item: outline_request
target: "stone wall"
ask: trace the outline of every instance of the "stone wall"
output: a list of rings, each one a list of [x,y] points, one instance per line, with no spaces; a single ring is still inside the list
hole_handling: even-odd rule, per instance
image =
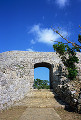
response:
[[[50,72],[50,84],[51,88],[53,88],[55,92],[59,95],[63,84],[67,83],[68,81],[65,76],[67,73],[66,69],[59,58],[57,54],[53,52],[37,52],[19,51],[7,51],[9,52],[0,53],[0,92],[0,110],[3,109],[7,108],[12,105],[17,101],[18,101],[24,98],[31,89],[33,89],[34,77],[34,68],[39,67],[45,67],[49,68]],[[80,63],[77,65],[79,70],[79,78],[81,78],[81,60]],[[76,54],[81,58],[81,54],[79,53]]]
[[[76,65],[78,69],[78,77],[77,75],[76,80],[72,81],[74,80],[71,81],[65,77],[67,74],[68,73],[66,69],[63,65],[64,64],[59,64],[58,71],[58,82],[55,80],[54,79],[53,85],[53,89],[56,94],[60,99],[68,104],[71,110],[73,110],[73,111],[81,113],[81,54],[79,53],[77,53],[77,55],[79,59],[79,64],[76,64]]]
[[[43,67],[47,67],[51,70],[50,71],[51,76],[50,77],[52,83],[53,81],[52,82],[53,78],[53,66],[58,64],[60,60],[59,60],[58,56],[54,53],[50,52],[51,53],[47,52],[35,52],[19,51],[10,51],[8,52],[0,53],[0,109],[4,109],[9,106],[14,104],[14,102],[19,100],[25,97],[30,90],[31,89],[33,89],[33,86],[32,88],[34,81],[34,68],[35,64],[40,63],[44,64],[43,65]],[[57,66],[55,66],[55,69],[57,69]],[[51,67],[49,68],[49,64],[48,66],[49,63]]]

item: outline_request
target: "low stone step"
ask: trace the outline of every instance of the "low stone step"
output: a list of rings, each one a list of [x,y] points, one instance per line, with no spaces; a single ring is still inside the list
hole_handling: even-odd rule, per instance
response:
[[[28,108],[50,108],[59,107],[63,107],[64,109],[65,105],[63,105],[59,104],[59,101],[58,103],[54,97],[54,95],[51,91],[47,90],[43,90],[45,89],[41,90],[35,90],[28,93],[24,99],[16,103],[14,106],[26,106]]]
[[[38,97],[42,98],[40,97],[45,98],[50,98],[48,97],[53,98],[54,98],[54,94],[48,90],[33,90],[35,91],[31,91],[25,96],[29,97],[40,98]]]
[[[49,108],[60,107],[65,107],[61,105],[53,98],[24,98],[24,99],[16,104],[16,105],[25,106],[28,108],[41,108],[39,107],[43,108],[41,107],[45,108]]]
[[[36,98],[54,98],[54,95],[50,94],[44,94],[46,93],[42,94],[31,94],[27,95],[27,97]]]
[[[44,92],[42,91],[46,92],[45,91],[49,92],[53,92],[53,89],[38,89],[40,90],[36,89],[35,89],[30,90],[35,92],[36,90],[37,92],[39,91]]]

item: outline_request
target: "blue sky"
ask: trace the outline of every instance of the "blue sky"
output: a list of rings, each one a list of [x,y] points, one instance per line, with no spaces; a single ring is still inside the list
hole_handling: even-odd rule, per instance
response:
[[[51,41],[51,40],[55,41],[59,40],[60,42],[61,40],[63,41],[57,34],[52,31],[51,26],[56,29],[58,29],[59,26],[61,28],[60,31],[62,35],[66,37],[67,35],[67,39],[71,40],[78,43],[77,41],[80,30],[78,26],[81,25],[81,0],[0,0],[0,53],[7,51],[18,50],[25,51],[29,51],[48,52],[52,52],[54,51],[52,46],[54,42]]]
[[[48,80],[49,82],[49,69],[44,67],[38,67],[40,68],[35,68],[34,71],[34,79],[38,79],[36,78],[43,80]]]
[[[72,40],[77,41],[78,35],[80,30],[78,26],[79,25],[81,24],[81,0],[0,0],[0,53],[2,52],[14,50],[18,50],[25,51],[29,50],[34,51],[40,51],[51,52],[53,51],[52,44],[53,44],[51,40],[60,40],[60,37],[53,32],[51,28],[51,26],[52,26],[57,29],[59,27],[60,27],[63,34],[64,35],[66,36],[68,34],[67,38],[70,40]]]

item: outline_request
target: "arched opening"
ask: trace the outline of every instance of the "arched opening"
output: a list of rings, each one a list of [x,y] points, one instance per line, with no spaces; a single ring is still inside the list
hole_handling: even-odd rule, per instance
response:
[[[52,89],[52,84],[51,83],[52,79],[51,81],[52,77],[51,78],[52,74],[52,68],[51,64],[44,62],[40,62],[42,63],[36,63],[34,66],[34,77],[36,80],[36,77],[42,80],[48,80],[49,81],[50,89]],[[37,74],[39,75],[36,75]],[[41,78],[41,76],[42,76],[42,77]]]

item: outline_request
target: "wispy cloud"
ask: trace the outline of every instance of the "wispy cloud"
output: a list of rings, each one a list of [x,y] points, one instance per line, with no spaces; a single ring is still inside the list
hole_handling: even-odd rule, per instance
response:
[[[35,52],[33,49],[29,48],[27,49],[26,50],[26,51]]]
[[[52,44],[55,42],[52,42],[55,41],[56,41],[60,39],[60,36],[58,34],[54,33],[54,31],[50,28],[41,28],[40,25],[35,25],[31,28],[30,33],[34,34],[35,38],[34,42],[39,42],[48,44]],[[67,32],[66,31],[62,31],[62,35],[67,35]],[[54,40],[52,41],[51,40],[52,40]],[[32,40],[32,42],[33,42],[33,41]]]
[[[64,6],[69,5],[69,0],[55,0],[56,4],[60,7],[66,7]]]
[[[44,20],[45,18],[43,15],[42,19]]]
[[[31,44],[35,44],[35,42],[32,38],[31,43]]]
[[[66,7],[64,6],[69,5],[70,0],[47,0],[48,3],[52,4],[56,4],[61,8]]]

